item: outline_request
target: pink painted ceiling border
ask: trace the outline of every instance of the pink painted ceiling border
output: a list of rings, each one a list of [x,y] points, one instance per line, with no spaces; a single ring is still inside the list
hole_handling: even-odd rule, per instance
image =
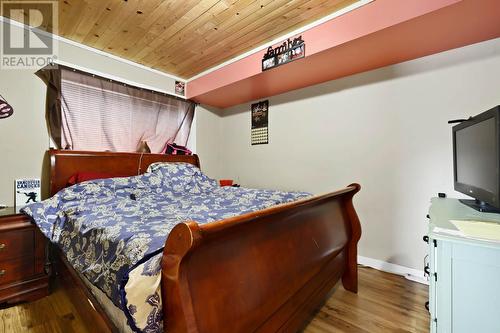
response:
[[[306,58],[315,54],[387,28],[462,1],[463,0],[375,0],[375,1],[355,10],[326,22],[302,33],[303,38],[306,42],[307,52]],[[263,52],[259,51],[255,53],[191,81],[187,82],[187,98],[193,98],[225,86],[261,73],[261,60]]]

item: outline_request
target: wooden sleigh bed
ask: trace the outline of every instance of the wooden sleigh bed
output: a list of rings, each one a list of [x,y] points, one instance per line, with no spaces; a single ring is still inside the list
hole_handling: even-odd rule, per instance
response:
[[[351,184],[347,188],[331,193],[203,225],[190,221],[178,224],[171,232],[164,247],[162,263],[162,289],[164,329],[168,333],[269,332],[295,332],[301,329],[325,300],[331,290],[340,279],[345,289],[357,293],[357,246],[361,233],[360,224],[352,202],[353,197],[360,189],[359,184]],[[52,195],[66,186],[68,179],[77,172],[110,172],[124,176],[131,176],[144,172],[152,162],[185,162],[200,166],[198,156],[174,156],[154,154],[69,151],[50,150],[50,191]],[[117,332],[118,330],[104,312],[102,307],[66,260],[60,255],[60,264],[55,266],[58,276],[68,290],[78,311],[86,322],[92,322],[96,332]]]

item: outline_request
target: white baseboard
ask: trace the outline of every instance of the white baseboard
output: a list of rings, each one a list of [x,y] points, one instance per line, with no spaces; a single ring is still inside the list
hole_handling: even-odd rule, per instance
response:
[[[371,258],[360,256],[358,256],[358,264],[376,269],[382,271],[394,274],[403,276],[408,279],[416,282],[428,285],[429,283],[424,276],[424,272],[414,269],[402,266]]]

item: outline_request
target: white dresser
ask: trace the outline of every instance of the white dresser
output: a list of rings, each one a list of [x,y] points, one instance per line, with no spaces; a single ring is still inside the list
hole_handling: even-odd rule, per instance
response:
[[[427,269],[430,275],[429,304],[429,309],[431,316],[431,333],[500,333],[500,242],[488,241],[468,238],[454,234],[458,230],[449,220],[491,221],[500,223],[500,214],[481,213],[460,203],[457,199],[439,198],[432,198],[429,214],[430,220],[428,237],[429,247],[429,265]]]

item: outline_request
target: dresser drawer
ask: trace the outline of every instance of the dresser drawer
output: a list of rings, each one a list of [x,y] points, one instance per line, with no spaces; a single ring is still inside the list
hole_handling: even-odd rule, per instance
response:
[[[14,230],[10,231],[6,231],[0,232],[0,262],[7,260],[21,257],[26,256],[32,257],[34,252],[34,229],[30,229]]]
[[[12,282],[19,281],[24,279],[29,278],[34,275],[34,262],[33,258],[27,257],[4,261],[0,261],[0,285],[4,285]]]

